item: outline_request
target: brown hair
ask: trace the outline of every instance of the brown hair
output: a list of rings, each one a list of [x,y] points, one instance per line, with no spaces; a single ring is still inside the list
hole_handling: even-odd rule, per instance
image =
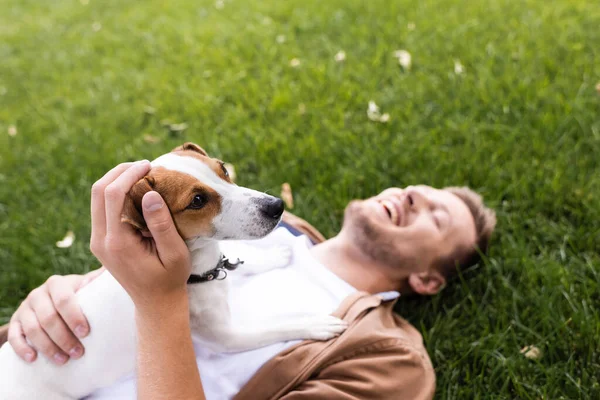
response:
[[[495,228],[497,221],[495,211],[485,206],[482,196],[467,187],[446,187],[445,190],[453,194],[459,198],[466,204],[469,209],[474,221],[476,232],[476,242],[474,247],[467,250],[466,255],[464,250],[460,250],[461,254],[454,254],[451,259],[447,259],[441,263],[441,273],[446,277],[452,277],[457,271],[457,263],[462,268],[467,268],[476,264],[481,260],[481,254],[487,253],[491,236]]]

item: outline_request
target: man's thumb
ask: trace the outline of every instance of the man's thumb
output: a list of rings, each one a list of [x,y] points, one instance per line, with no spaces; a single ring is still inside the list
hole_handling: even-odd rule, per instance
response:
[[[168,208],[160,195],[154,191],[149,191],[144,196],[142,200],[142,206],[144,218],[147,226],[157,246],[158,251],[161,257],[178,248],[181,244],[182,240],[177,231]]]

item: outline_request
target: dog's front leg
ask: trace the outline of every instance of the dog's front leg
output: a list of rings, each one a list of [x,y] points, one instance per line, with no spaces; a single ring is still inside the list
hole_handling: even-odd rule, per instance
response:
[[[248,327],[237,327],[230,324],[226,324],[219,326],[213,326],[211,330],[216,339],[211,346],[216,352],[237,352],[250,350],[266,346],[275,343],[293,340],[328,340],[338,336],[346,330],[348,325],[345,321],[330,315],[318,315],[314,316],[296,318],[274,322],[270,321],[261,323]]]

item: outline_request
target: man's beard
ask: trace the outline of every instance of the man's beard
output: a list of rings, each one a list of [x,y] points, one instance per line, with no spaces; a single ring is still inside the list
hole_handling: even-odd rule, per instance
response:
[[[411,260],[407,259],[406,255],[400,252],[396,242],[397,239],[390,228],[386,227],[384,223],[377,220],[369,215],[369,211],[362,207],[360,202],[351,202],[345,210],[344,226],[352,240],[364,255],[371,260],[379,264],[394,268],[406,267],[408,263],[414,263],[415,260]]]

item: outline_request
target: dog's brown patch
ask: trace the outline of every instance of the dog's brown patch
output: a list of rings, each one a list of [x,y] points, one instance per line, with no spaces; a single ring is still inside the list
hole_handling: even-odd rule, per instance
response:
[[[181,172],[166,169],[162,167],[156,167],[150,171],[149,176],[155,179],[155,183],[153,189],[159,193],[164,199],[170,210],[180,235],[185,239],[197,236],[209,236],[213,234],[213,226],[212,221],[221,212],[221,204],[222,198],[215,190],[189,175]],[[203,195],[206,199],[206,205],[200,209],[192,209],[188,208],[197,194]]]
[[[156,167],[151,170],[148,175],[136,183],[127,195],[121,220],[130,224],[137,229],[147,230],[143,216],[141,204],[143,196],[149,191],[153,190],[159,193],[165,201],[172,215],[180,235],[185,239],[197,236],[210,236],[213,232],[212,220],[220,213],[222,198],[215,190],[189,175],[184,173],[167,169],[163,167]],[[221,160],[211,158],[203,148],[191,142],[187,142],[175,148],[170,152],[179,156],[196,158],[208,166],[222,179],[231,184],[232,182],[225,169]],[[198,193],[205,196],[207,200],[205,206],[200,209],[193,209],[187,208]]]
[[[154,167],[147,176],[136,183],[129,194],[130,200],[126,202],[122,220],[131,224],[138,229],[146,229],[142,214],[141,202],[144,194],[151,190],[158,192],[167,204],[179,233],[185,239],[200,236],[209,236],[213,234],[213,219],[220,213],[222,198],[215,190],[189,175],[184,173],[167,169],[163,167]],[[206,205],[199,209],[188,208],[198,193],[206,198]]]

